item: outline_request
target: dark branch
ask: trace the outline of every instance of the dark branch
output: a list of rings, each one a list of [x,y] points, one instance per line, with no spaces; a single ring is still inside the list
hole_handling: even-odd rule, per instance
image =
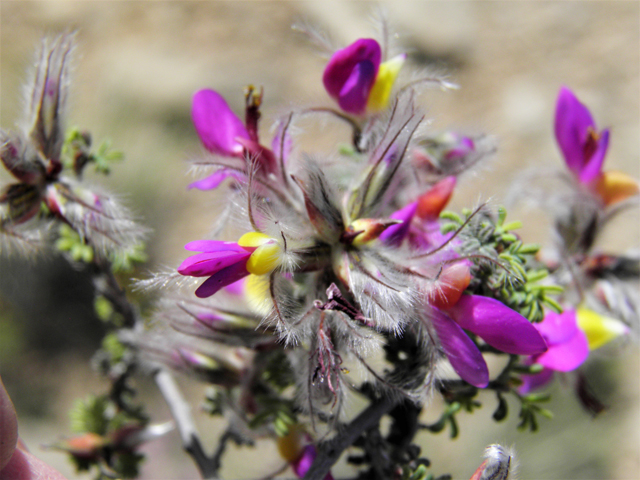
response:
[[[337,461],[345,449],[352,445],[363,432],[377,425],[380,421],[381,417],[391,411],[399,402],[399,398],[394,398],[385,396],[372,403],[363,411],[350,423],[341,430],[333,438],[318,445],[318,453],[311,467],[303,478],[303,480],[323,480],[331,468]]]

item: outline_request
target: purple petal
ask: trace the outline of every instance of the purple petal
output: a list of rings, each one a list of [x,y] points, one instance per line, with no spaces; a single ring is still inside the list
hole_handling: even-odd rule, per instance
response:
[[[217,188],[224,180],[230,176],[239,181],[242,181],[245,177],[242,173],[234,171],[229,169],[224,168],[217,171],[211,175],[195,182],[191,183],[188,187],[188,189],[195,188],[204,191],[211,190]]]
[[[567,342],[575,336],[578,331],[577,319],[575,310],[567,310],[561,314],[551,312],[546,315],[541,323],[534,324],[535,327],[543,337],[549,347]]]
[[[518,394],[524,395],[549,383],[553,378],[554,371],[545,367],[541,372],[531,375],[525,374],[521,376],[523,383],[518,389]]]
[[[241,156],[243,152],[242,146],[237,142],[236,138],[244,138],[249,139],[249,135],[243,123],[232,111],[222,96],[213,90],[206,89],[198,91],[194,96],[192,104],[192,119],[197,133],[206,149],[214,153],[231,156]]]
[[[186,259],[182,263],[178,268],[178,273],[187,276],[199,277],[212,275],[225,268],[235,263],[248,259],[252,253],[247,251],[240,252],[228,251],[221,251],[219,252],[209,252],[197,254]]]
[[[295,474],[298,478],[302,478],[307,472],[311,466],[317,454],[316,449],[314,445],[308,445],[304,448],[300,457],[292,464],[292,468]]]
[[[559,93],[556,106],[555,123],[555,135],[568,167],[578,177],[580,177],[585,163],[584,152],[584,145],[589,129],[595,130],[595,124],[589,111],[568,88],[563,86]]]
[[[595,179],[600,175],[608,147],[609,141],[609,130],[605,128],[599,135],[596,148],[591,157],[585,160],[585,164],[579,176],[579,180],[583,183],[587,183]]]
[[[394,246],[400,246],[403,240],[405,239],[409,232],[412,220],[416,212],[418,206],[418,202],[414,202],[391,214],[390,218],[396,220],[401,220],[402,223],[390,226],[379,236],[379,239],[386,244]]]
[[[457,142],[451,149],[445,151],[444,156],[445,160],[454,160],[461,159],[473,152],[475,148],[475,144],[473,139],[469,137],[463,136],[459,136],[456,134],[454,134],[456,138]]]
[[[534,326],[523,316],[493,298],[475,295],[463,295],[455,306],[447,309],[447,313],[463,328],[479,336],[490,345],[506,353],[529,355],[541,353],[547,350],[547,346],[543,338]]]
[[[587,359],[589,352],[588,342],[586,336],[582,331],[578,329],[573,336],[566,342],[556,345],[550,346],[547,352],[535,357],[535,362],[540,364],[552,370],[565,372],[573,370],[577,368]]]
[[[205,298],[214,294],[224,287],[241,279],[249,275],[249,273],[246,268],[248,257],[247,260],[239,262],[220,270],[205,281],[195,292],[196,296],[200,298]]]
[[[226,292],[235,295],[243,295],[245,291],[245,280],[244,278],[242,279],[237,281],[225,287]]]
[[[467,335],[458,324],[442,312],[435,308],[433,308],[432,322],[436,331],[442,347],[449,361],[458,375],[464,380],[473,385],[480,388],[487,387],[489,380],[489,375],[487,366],[481,353],[476,345]]]
[[[335,52],[329,61],[323,75],[323,83],[329,95],[338,100],[341,107],[346,111],[354,113],[360,113],[366,105],[366,101],[378,71],[381,59],[381,50],[378,42],[372,39],[360,39],[345,48]],[[364,90],[366,90],[366,97],[363,106],[361,98]],[[345,102],[346,109],[341,103]]]
[[[190,251],[205,252],[217,252],[222,251],[241,252],[248,251],[234,242],[231,242],[215,240],[200,240],[198,241],[193,241],[185,245],[185,249]]]
[[[360,114],[365,111],[369,95],[375,81],[377,70],[376,66],[370,61],[362,61],[355,66],[351,74],[343,86],[338,97],[338,104],[343,111],[355,114]]]

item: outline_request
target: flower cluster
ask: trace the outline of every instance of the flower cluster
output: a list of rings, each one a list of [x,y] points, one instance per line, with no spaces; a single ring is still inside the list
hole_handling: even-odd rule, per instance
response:
[[[215,403],[241,402],[253,428],[268,428],[272,418],[283,454],[298,476],[304,475],[316,454],[316,446],[290,440],[300,437],[300,416],[309,415],[313,429],[317,421],[335,422],[349,385],[362,392],[378,389],[419,402],[436,384],[441,391],[450,381],[436,376],[437,366],[446,359],[463,383],[480,389],[493,385],[497,392],[512,390],[528,406],[526,393],[547,383],[554,371],[573,371],[585,361],[590,350],[628,331],[626,325],[585,308],[561,310],[560,303],[548,296],[562,291],[561,287],[536,283],[556,267],[535,260],[538,247],[523,244],[512,232],[517,223],[504,224],[505,211],[495,215],[486,205],[465,213],[465,219],[442,213],[454,192],[459,177],[492,154],[493,144],[488,138],[429,132],[416,100],[420,88],[435,79],[396,86],[406,54],[383,60],[381,46],[375,39],[360,39],[331,55],[321,80],[339,108],[298,109],[276,121],[270,147],[263,146],[257,132],[263,91],[247,87],[244,122],[215,90],[202,90],[193,95],[192,118],[207,155],[196,162],[214,169],[208,176],[189,185],[203,191],[224,188],[227,207],[216,227],[217,239],[192,241],[184,248],[197,252],[178,267],[179,275],[207,279],[191,295],[166,298],[157,323],[174,328],[159,355],[156,343],[153,359],[195,374],[217,385],[237,386],[239,392]],[[601,172],[610,133],[598,132],[589,113],[567,88],[561,89],[556,116],[556,135],[576,187],[597,199],[604,208],[635,192],[628,177]],[[306,154],[297,150],[293,126],[300,117],[329,113],[352,129],[353,146],[327,156]],[[498,376],[492,375],[485,360],[486,353],[510,355],[509,367]],[[384,352],[387,368],[373,368],[371,359]],[[520,354],[522,375],[517,378],[511,369]],[[139,341],[142,351],[149,351],[151,342]],[[198,346],[194,337],[216,342]],[[525,417],[535,429],[533,412]],[[239,359],[231,368],[230,357]]]
[[[595,251],[595,241],[612,216],[638,202],[640,190],[638,182],[623,172],[602,170],[609,143],[609,129],[598,130],[590,112],[567,87],[562,87],[557,98],[555,121],[555,133],[557,142],[571,176],[568,183],[575,194],[561,197],[551,194],[544,205],[562,201],[561,208],[549,208],[555,215],[555,231],[558,243],[557,257],[565,257],[561,262],[551,261],[549,266],[558,282],[565,285],[564,303],[567,309],[562,313],[548,312],[542,323],[535,325],[548,344],[548,352],[528,358],[528,362],[543,366],[540,374],[523,376],[524,383],[519,390],[524,393],[547,384],[552,380],[554,372],[572,372],[584,363],[592,352],[621,336],[629,334],[632,327],[638,324],[640,307],[637,295],[631,292],[628,284],[637,280],[637,259],[631,254],[620,255],[606,254]]]
[[[217,405],[240,403],[254,432],[269,432],[269,422],[309,415],[313,429],[318,420],[332,424],[338,419],[348,388],[383,390],[398,397],[421,402],[437,383],[436,367],[446,360],[463,381],[479,389],[489,386],[492,376],[484,357],[486,352],[515,355],[542,355],[548,349],[544,337],[529,320],[478,284],[480,270],[486,269],[486,252],[468,247],[467,224],[448,232],[440,215],[454,193],[458,177],[491,155],[494,145],[488,138],[429,132],[415,97],[432,78],[397,87],[397,78],[406,54],[383,61],[379,42],[364,38],[332,54],[322,78],[328,94],[336,100],[341,110],[308,108],[294,111],[276,121],[270,146],[265,146],[257,132],[263,93],[254,87],[246,88],[244,122],[217,92],[207,89],[193,95],[192,120],[206,153],[196,164],[212,169],[208,175],[189,186],[206,191],[224,189],[226,208],[216,226],[216,239],[191,241],[185,248],[197,253],[183,261],[177,272],[182,276],[205,280],[193,291],[164,298],[156,316],[157,331],[142,336],[136,343],[150,361],[164,363],[231,390],[213,402]],[[353,131],[354,146],[326,156],[311,156],[297,150],[293,128],[298,118],[329,113]],[[315,457],[315,446],[295,448],[296,455],[284,455],[299,476],[299,465]],[[468,216],[493,221],[494,214],[484,205]],[[275,430],[288,439],[293,425],[286,422]],[[388,367],[374,369],[373,360],[384,353]],[[507,277],[516,282],[516,273],[508,268]]]

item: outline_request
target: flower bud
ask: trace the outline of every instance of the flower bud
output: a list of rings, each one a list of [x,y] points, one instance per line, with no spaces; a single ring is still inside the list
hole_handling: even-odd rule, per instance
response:
[[[37,215],[40,210],[42,197],[37,187],[22,183],[8,185],[3,191],[0,191],[0,205],[5,204],[8,206],[6,213],[0,212],[0,224],[8,223],[16,225],[27,221]]]
[[[494,444],[486,448],[485,453],[485,459],[473,475],[470,480],[506,480],[513,478],[512,474],[516,467],[513,452],[498,444]]]
[[[357,247],[362,246],[378,238],[390,226],[402,223],[402,220],[387,219],[389,220],[372,219],[365,218],[361,219],[358,219],[352,222],[342,236],[342,241]]]
[[[430,305],[440,309],[445,309],[454,305],[458,302],[461,296],[468,286],[471,280],[470,267],[464,263],[454,263],[456,264],[444,267],[440,274],[431,285],[427,295],[427,301]]]
[[[39,150],[50,163],[48,168],[51,172],[61,169],[60,156],[65,134],[66,101],[68,94],[68,83],[69,65],[72,51],[74,47],[74,35],[66,34],[53,39],[44,40],[41,52],[28,96],[31,129],[29,134]]]
[[[108,444],[108,440],[104,437],[95,433],[88,432],[84,434],[70,438],[48,446],[48,448],[65,451],[78,459],[89,460],[99,459],[101,450]]]
[[[8,134],[0,129],[0,159],[8,171],[17,179],[21,182],[31,185],[37,185],[43,183],[45,179],[45,169],[39,158],[38,154],[29,142],[25,142],[20,136],[12,134]]]
[[[436,220],[444,208],[448,203],[453,193],[456,183],[456,176],[448,176],[431,187],[431,189],[418,198],[417,216],[421,219],[426,220]]]

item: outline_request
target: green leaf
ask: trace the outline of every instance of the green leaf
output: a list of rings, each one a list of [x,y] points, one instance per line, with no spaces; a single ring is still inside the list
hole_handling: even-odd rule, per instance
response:
[[[88,432],[100,435],[106,435],[108,424],[106,411],[109,405],[109,402],[106,396],[89,396],[83,400],[81,399],[76,400],[70,414],[72,430],[77,433],[83,433]]]
[[[545,403],[550,401],[551,399],[551,394],[549,393],[534,393],[523,396],[523,400],[528,403]]]
[[[443,219],[450,220],[458,224],[458,225],[462,225],[464,222],[461,218],[460,216],[453,212],[449,211],[444,211],[440,213],[440,219]]]
[[[502,226],[502,231],[507,232],[513,230],[519,229],[523,226],[521,221],[514,221]]]
[[[503,420],[507,417],[508,411],[508,405],[506,401],[503,396],[499,393],[497,393],[498,405],[497,409],[493,412],[493,419],[498,422]]]
[[[95,297],[94,304],[94,309],[99,319],[105,322],[110,321],[115,311],[112,304],[108,299],[100,295]]]
[[[109,353],[112,363],[116,363],[120,362],[123,358],[128,348],[123,344],[119,340],[116,333],[108,333],[104,338],[102,342],[102,347],[105,351]]]
[[[449,223],[441,226],[441,230],[440,228],[442,234],[446,234],[454,232],[459,229],[459,225],[457,225],[453,223]]]
[[[451,439],[456,439],[459,434],[459,429],[455,418],[452,414],[452,416],[448,417],[451,429],[450,436]]]

